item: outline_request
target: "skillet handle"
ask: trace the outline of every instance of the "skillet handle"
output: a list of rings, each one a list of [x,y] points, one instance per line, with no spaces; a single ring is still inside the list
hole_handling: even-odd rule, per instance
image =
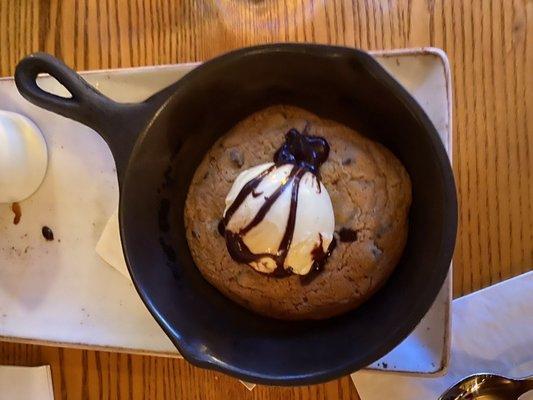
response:
[[[138,103],[118,103],[105,96],[90,85],[79,75],[59,60],[46,53],[34,53],[21,60],[15,70],[15,83],[22,96],[33,104],[79,122],[92,128],[98,132],[107,143],[111,150],[115,160],[119,182],[120,183],[129,160],[130,155],[138,135],[144,128],[157,109],[162,104],[163,96],[157,94],[144,102]],[[37,85],[37,76],[42,73],[48,73],[66,88],[70,92],[71,97],[62,97],[45,91]]]

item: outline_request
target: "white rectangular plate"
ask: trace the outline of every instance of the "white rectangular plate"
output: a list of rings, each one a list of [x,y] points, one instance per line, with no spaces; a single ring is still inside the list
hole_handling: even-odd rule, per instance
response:
[[[19,95],[11,78],[0,79],[0,109],[19,112],[29,117],[41,128],[49,148],[49,165],[46,178],[38,192],[21,204],[22,220],[15,226],[9,204],[0,205],[0,337],[6,340],[174,356],[180,355],[145,308],[130,281],[106,264],[95,252],[95,246],[106,223],[118,205],[117,181],[112,156],[104,141],[92,130],[80,124],[31,105]],[[451,151],[451,136],[449,132],[451,121],[449,75],[446,56],[435,48],[386,52],[375,55],[379,62],[395,76],[420,103],[434,123],[449,151]],[[369,368],[421,373],[435,373],[444,369],[447,363],[450,295],[450,282],[448,278],[434,305],[414,333],[396,349]],[[175,65],[81,73],[87,81],[115,100],[133,102],[142,100],[179,79],[197,64]],[[38,84],[56,93],[65,93],[56,81],[48,77],[41,77]],[[47,243],[41,235],[41,228],[48,225],[54,232],[55,240]]]

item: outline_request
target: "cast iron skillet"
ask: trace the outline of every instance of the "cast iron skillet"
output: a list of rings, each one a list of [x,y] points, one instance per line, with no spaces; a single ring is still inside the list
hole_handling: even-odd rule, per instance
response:
[[[196,365],[221,371],[250,382],[285,385],[318,383],[350,373],[377,360],[398,344],[414,329],[436,297],[448,271],[456,236],[457,208],[454,181],[448,157],[433,125],[413,98],[367,54],[354,49],[308,44],[276,44],[238,50],[206,62],[169,87],[140,104],[119,104],[102,95],[61,62],[46,54],[34,54],[22,60],[17,67],[15,77],[17,86],[22,95],[32,103],[92,127],[106,140],[115,158],[120,188],[120,222],[123,248],[133,281],[146,306],[185,358]],[[266,106],[280,103],[292,104],[355,128],[384,144],[399,157],[409,172],[414,187],[408,241],[401,261],[386,285],[363,306],[339,317],[317,322],[284,322],[256,315],[227,299],[204,280],[193,263],[184,235],[183,210],[188,186],[196,167],[215,140],[247,115]],[[62,98],[43,91],[35,84],[38,73],[50,73],[71,92],[72,98]]]

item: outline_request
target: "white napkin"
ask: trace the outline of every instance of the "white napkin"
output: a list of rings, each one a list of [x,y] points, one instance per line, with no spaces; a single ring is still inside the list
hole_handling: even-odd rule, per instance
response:
[[[533,271],[527,273],[472,294],[455,300],[452,305],[452,340],[451,357],[448,371],[443,377],[429,378],[401,375],[394,373],[361,371],[350,375],[363,400],[389,400],[437,399],[449,387],[467,375],[482,372],[491,372],[517,378],[533,374]]]
[[[9,366],[0,366],[0,400],[54,400],[50,366],[31,367]]]
[[[109,219],[104,229],[96,246],[96,253],[111,266],[124,275],[127,279],[131,280],[131,278],[125,261],[120,238],[118,215],[118,209]]]

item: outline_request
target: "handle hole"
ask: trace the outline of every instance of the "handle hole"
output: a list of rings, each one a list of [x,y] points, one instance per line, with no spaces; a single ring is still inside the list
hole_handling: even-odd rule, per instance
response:
[[[46,92],[57,96],[66,99],[72,99],[73,96],[64,85],[55,78],[49,75],[39,75],[36,79],[37,86],[42,90]]]

